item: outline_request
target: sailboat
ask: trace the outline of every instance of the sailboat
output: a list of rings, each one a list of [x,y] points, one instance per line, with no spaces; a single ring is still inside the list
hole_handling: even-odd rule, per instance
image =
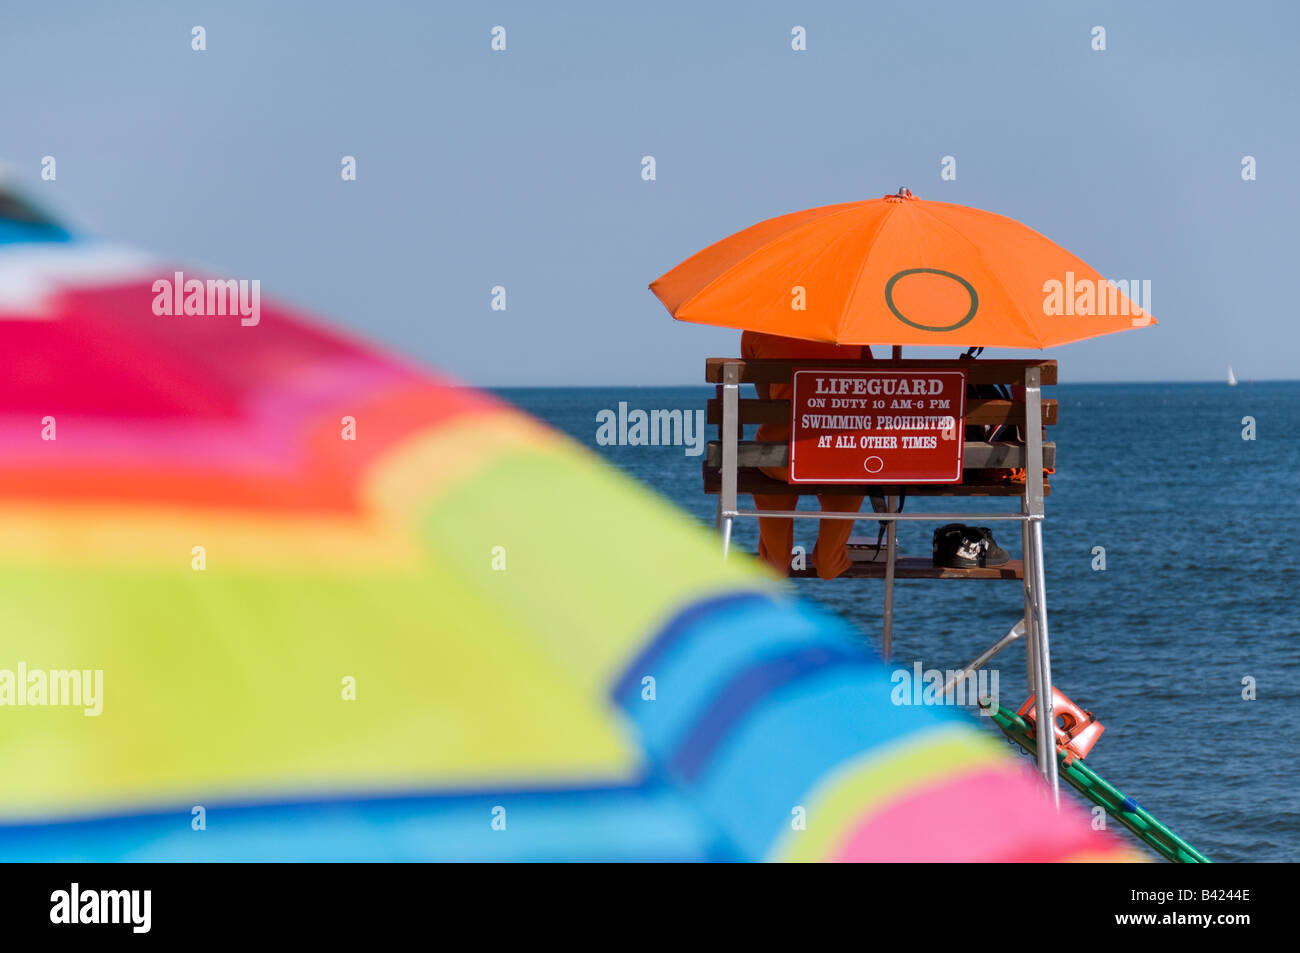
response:
[[[1227,370],[1227,382],[1229,386],[1237,386],[1238,382],[1231,365],[1228,365]]]

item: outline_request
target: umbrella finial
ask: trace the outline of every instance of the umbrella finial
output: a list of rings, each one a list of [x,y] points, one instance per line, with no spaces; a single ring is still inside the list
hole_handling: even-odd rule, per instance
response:
[[[907,187],[900,187],[895,195],[886,195],[885,198],[892,201],[899,202],[909,200],[915,200],[916,196]]]

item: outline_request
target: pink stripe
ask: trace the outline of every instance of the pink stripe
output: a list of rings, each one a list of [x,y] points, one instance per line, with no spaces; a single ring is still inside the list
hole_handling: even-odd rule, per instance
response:
[[[224,472],[291,474],[303,458],[301,436],[327,413],[351,405],[355,411],[390,387],[410,381],[410,376],[372,362],[338,361],[297,372],[299,379],[281,383],[250,400],[245,413],[234,419],[133,419],[89,417],[74,413],[58,416],[58,441],[40,440],[40,420],[29,415],[0,417],[0,458],[8,464],[44,464],[56,459],[69,466],[132,466],[200,464],[206,469]]]
[[[16,357],[0,385],[0,461],[12,466],[58,464],[75,468],[199,465],[210,471],[253,474],[289,474],[302,460],[302,436],[323,420],[398,389],[436,383],[418,369],[297,318],[293,312],[268,300],[263,303],[261,326],[244,328],[232,317],[170,317],[153,315],[150,282],[138,280],[122,285],[80,288],[52,296],[46,322],[3,325]],[[41,421],[47,415],[57,418],[58,441],[40,440]]]
[[[1085,816],[1074,806],[1064,802],[1058,816],[1034,779],[1026,778],[1018,766],[990,768],[948,779],[858,818],[847,841],[840,846],[833,860],[859,862],[1051,862],[1086,851],[1115,850],[1118,845],[1107,835],[1091,830]]]

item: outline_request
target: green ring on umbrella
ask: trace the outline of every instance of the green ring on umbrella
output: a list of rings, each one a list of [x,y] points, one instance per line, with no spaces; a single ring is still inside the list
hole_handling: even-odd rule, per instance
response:
[[[885,287],[885,301],[892,313],[902,322],[912,327],[923,330],[944,332],[958,329],[972,320],[978,309],[978,297],[973,285],[961,276],[951,272],[929,268],[912,268],[899,271],[890,278]],[[970,309],[965,316],[950,326],[928,326],[911,320],[901,313],[896,306],[893,299],[893,288],[898,280],[911,274],[934,274],[950,278],[960,283],[968,292],[971,302]]]

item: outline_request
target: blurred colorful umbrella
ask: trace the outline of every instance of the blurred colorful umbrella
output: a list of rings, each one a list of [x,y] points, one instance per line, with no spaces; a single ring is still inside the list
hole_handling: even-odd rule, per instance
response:
[[[35,217],[14,215],[0,227],[0,321],[6,368],[0,379],[0,853],[0,860],[351,859],[1039,859],[1128,856],[1071,811],[1058,816],[1011,755],[959,713],[894,705],[888,673],[843,624],[788,597],[747,561],[722,562],[705,531],[569,441],[496,399],[430,376],[266,303],[253,325],[234,315],[156,314],[158,287],[175,273],[157,262],[74,237]]]
[[[1111,284],[1080,259],[1017,221],[979,209],[918,199],[905,189],[897,195],[806,210],[766,220],[707,247],[649,285],[675,319],[757,331],[782,336],[851,345],[880,344],[1042,348],[1156,323],[1124,290],[1135,291],[1129,282]],[[1150,295],[1135,294],[1148,308]]]

